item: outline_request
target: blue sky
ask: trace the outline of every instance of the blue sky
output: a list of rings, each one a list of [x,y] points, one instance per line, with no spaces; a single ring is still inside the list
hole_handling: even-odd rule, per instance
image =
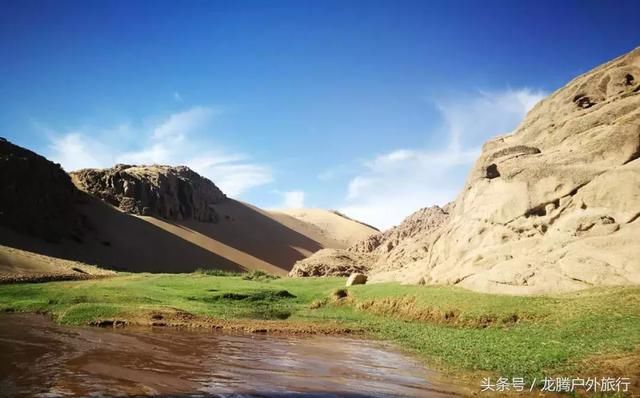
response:
[[[453,200],[484,140],[512,130],[535,102],[579,74],[640,45],[637,2],[551,1],[257,1],[11,1],[0,1],[0,136],[47,156],[69,170],[84,167],[108,167],[117,162],[186,164],[207,176],[232,196],[266,208],[301,207],[335,208],[380,227],[389,227],[420,207]]]

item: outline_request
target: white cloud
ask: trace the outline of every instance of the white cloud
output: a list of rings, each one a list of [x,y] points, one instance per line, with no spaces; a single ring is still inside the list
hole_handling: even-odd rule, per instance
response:
[[[305,198],[305,191],[288,191],[282,193],[284,198],[283,204],[282,204],[281,208],[290,209],[295,209],[304,208]]]
[[[269,183],[273,180],[271,169],[261,164],[253,162],[248,156],[223,149],[210,150],[221,146],[205,138],[213,127],[215,118],[222,114],[221,110],[213,107],[194,107],[186,111],[172,114],[165,118],[161,123],[145,129],[135,130],[127,124],[121,125],[114,129],[105,131],[92,128],[78,129],[64,134],[48,133],[50,143],[48,157],[70,171],[82,168],[97,167],[110,167],[116,163],[186,165],[211,180],[230,196],[238,196],[255,187]]]
[[[172,114],[162,123],[154,129],[152,138],[157,139],[161,139],[166,138],[176,140],[182,140],[187,134],[195,132],[201,129],[206,128],[213,117],[222,113],[221,110],[210,107],[200,107],[194,107],[186,111]]]
[[[442,205],[454,199],[462,186],[470,166],[480,153],[481,143],[492,137],[514,129],[529,109],[546,94],[540,92],[523,89],[489,93],[482,92],[462,100],[441,102],[437,105],[443,117],[443,135],[446,139],[441,148],[417,148],[412,149],[400,148],[378,156],[364,163],[364,171],[350,180],[345,201],[339,210],[350,216],[381,228],[388,228],[399,223],[407,216],[420,208],[436,204]]]
[[[60,137],[51,143],[50,148],[56,155],[52,157],[52,160],[60,164],[66,169],[70,170],[93,167],[100,167],[106,159],[102,158],[103,150],[99,144],[93,143],[84,135],[79,132],[72,132]]]
[[[228,162],[205,168],[195,170],[200,172],[212,180],[226,193],[231,196],[237,196],[253,188],[267,184],[273,181],[272,170],[268,167],[260,164],[244,163],[234,163]]]

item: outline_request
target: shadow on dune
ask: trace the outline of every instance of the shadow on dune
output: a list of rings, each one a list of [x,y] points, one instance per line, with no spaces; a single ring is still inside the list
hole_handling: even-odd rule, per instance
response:
[[[65,239],[58,243],[48,243],[39,239],[5,230],[0,231],[0,241],[5,245],[49,256],[85,262],[105,268],[135,272],[189,272],[201,267],[216,268],[233,271],[240,271],[244,269],[241,265],[189,242],[179,236],[173,235],[139,218],[125,214],[94,198],[85,196],[77,208],[83,216],[85,233]]]
[[[199,268],[213,268],[232,271],[259,269],[278,274],[285,274],[297,260],[306,257],[296,247],[311,253],[323,248],[318,242],[268,217],[261,212],[234,200],[229,200],[215,207],[221,214],[221,220],[215,224],[188,221],[179,223],[148,217],[141,218],[126,214],[84,193],[78,205],[84,224],[83,233],[75,235],[58,243],[52,243],[4,229],[0,229],[0,244],[54,257],[79,261],[110,269],[135,272],[191,272]]]
[[[215,206],[216,210],[220,215],[220,221],[216,223],[203,223],[191,221],[182,222],[178,225],[189,228],[245,253],[250,253],[266,262],[289,271],[295,262],[307,256],[301,252],[313,253],[323,248],[320,243],[298,232],[275,220],[259,209],[232,199],[229,199]]]

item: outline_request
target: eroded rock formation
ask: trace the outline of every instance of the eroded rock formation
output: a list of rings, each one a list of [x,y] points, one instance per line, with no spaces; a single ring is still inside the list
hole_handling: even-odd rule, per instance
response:
[[[168,166],[134,166],[121,164],[109,169],[85,169],[71,173],[74,181],[79,188],[115,206],[128,213],[147,216],[153,216],[173,220],[181,220],[192,219],[204,222],[216,222],[219,218],[213,206],[227,197],[209,180],[201,176],[187,167],[183,166],[174,167]]]
[[[326,249],[318,252],[306,259],[298,261],[290,273],[290,276],[298,277],[303,276],[347,276],[353,273],[365,273],[377,272],[390,269],[400,269],[406,264],[416,259],[424,257],[428,242],[432,235],[448,218],[451,205],[447,205],[443,208],[436,206],[420,209],[408,217],[400,224],[386,231],[377,233],[364,240],[358,242],[345,250],[339,249]]]
[[[450,220],[441,228],[426,249],[425,256],[414,261],[402,272],[381,273],[373,278],[380,280],[394,279],[410,282],[457,284],[476,290],[511,293],[539,293],[575,290],[596,285],[640,283],[640,155],[640,48],[577,78],[536,105],[513,133],[487,142],[451,212]]]
[[[442,207],[434,206],[421,209],[408,216],[401,224],[358,243],[349,248],[350,251],[373,254],[376,261],[371,265],[372,270],[377,272],[392,269],[398,269],[409,263],[425,256],[434,232],[438,230],[448,219],[452,204]]]
[[[354,273],[361,273],[365,274],[369,272],[371,265],[374,261],[375,257],[367,254],[351,252],[343,249],[323,249],[318,251],[308,258],[296,262],[289,274],[292,277],[338,276],[348,276]]]
[[[470,172],[464,188],[454,203],[433,221],[433,228],[414,229],[401,226],[356,244],[350,251],[375,256],[369,272],[372,281],[397,280],[403,282],[433,284],[454,284],[481,291],[520,294],[561,292],[601,285],[640,283],[640,48],[576,78],[536,105],[512,134],[495,138],[484,145],[481,155]],[[300,263],[315,261],[313,256]]]

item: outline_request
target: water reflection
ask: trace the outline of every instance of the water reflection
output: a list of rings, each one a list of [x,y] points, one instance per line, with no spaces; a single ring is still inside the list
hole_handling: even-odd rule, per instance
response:
[[[369,397],[421,396],[430,397],[450,396],[447,386],[433,382],[434,375],[413,360],[381,344],[360,339],[318,336],[310,337],[291,337],[242,334],[233,335],[212,332],[166,329],[107,330],[98,328],[70,328],[58,326],[41,316],[18,314],[0,315],[0,396],[138,396],[145,395],[162,396],[289,397],[293,396],[330,397],[336,396]]]

